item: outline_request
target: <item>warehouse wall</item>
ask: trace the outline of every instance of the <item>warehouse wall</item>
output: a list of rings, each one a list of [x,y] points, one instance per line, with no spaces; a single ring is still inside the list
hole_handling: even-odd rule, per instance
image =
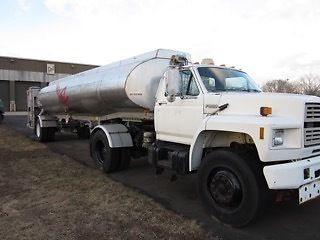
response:
[[[44,87],[52,81],[63,78],[67,76],[88,70],[97,67],[96,65],[90,65],[69,63],[49,61],[26,59],[7,57],[0,57],[0,99],[2,99],[5,105],[5,111],[27,111],[27,99],[26,92],[29,87],[34,86]]]
[[[5,107],[5,111],[9,111],[10,95],[9,85],[9,81],[0,81],[0,100],[1,98],[3,102]]]
[[[27,107],[27,91],[29,87],[36,86],[40,87],[42,83],[38,82],[30,82],[22,81],[18,81],[16,82],[15,83],[15,97],[16,111],[26,111]]]

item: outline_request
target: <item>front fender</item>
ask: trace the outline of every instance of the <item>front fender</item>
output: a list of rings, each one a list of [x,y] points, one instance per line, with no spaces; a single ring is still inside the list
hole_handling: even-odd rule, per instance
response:
[[[189,163],[189,171],[196,170],[199,166],[201,162],[204,142],[208,134],[215,132],[219,132],[240,133],[248,135],[253,140],[258,152],[260,160],[264,162],[285,160],[292,159],[297,159],[301,152],[302,140],[302,127],[300,123],[291,119],[293,118],[283,117],[271,117],[273,116],[266,117],[250,115],[246,116],[232,115],[213,115],[205,118],[194,137],[190,148]],[[275,149],[271,147],[272,135],[272,130],[275,129],[293,129],[297,130],[298,134],[296,134],[298,137],[297,144],[289,149],[287,148],[281,148]],[[263,140],[260,136],[260,128],[263,128],[264,134]]]

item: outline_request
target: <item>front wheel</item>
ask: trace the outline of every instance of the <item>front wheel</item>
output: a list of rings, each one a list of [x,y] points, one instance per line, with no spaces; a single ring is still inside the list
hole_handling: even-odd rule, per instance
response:
[[[210,212],[215,218],[224,223],[236,227],[241,227],[246,225],[255,218],[261,207],[263,195],[261,191],[262,189],[259,182],[258,174],[254,173],[251,166],[237,154],[231,151],[225,150],[219,150],[209,153],[203,160],[201,166],[198,172],[198,190],[201,199]]]

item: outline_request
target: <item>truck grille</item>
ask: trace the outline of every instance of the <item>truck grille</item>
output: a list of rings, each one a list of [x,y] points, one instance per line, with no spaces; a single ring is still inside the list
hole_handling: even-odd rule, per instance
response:
[[[304,147],[308,147],[316,145],[320,145],[320,103],[306,103],[305,107],[304,134]]]
[[[304,133],[305,131],[305,146],[309,146],[316,145],[320,144],[320,128],[305,128]]]
[[[306,103],[305,110],[305,122],[311,122],[320,121],[320,103]]]

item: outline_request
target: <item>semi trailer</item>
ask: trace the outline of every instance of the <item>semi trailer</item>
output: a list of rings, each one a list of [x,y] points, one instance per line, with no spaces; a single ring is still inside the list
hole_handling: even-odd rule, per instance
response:
[[[268,202],[292,197],[300,204],[320,196],[320,98],[312,96],[287,94],[263,93],[254,81],[243,71],[232,67],[218,66],[208,60],[202,63],[192,63],[189,53],[161,49],[154,51],[54,81],[42,89],[33,87],[28,90],[28,126],[33,129],[39,141],[53,141],[57,131],[69,129],[81,138],[90,138],[90,153],[96,167],[107,173],[123,170],[129,166],[131,159],[146,156],[159,175],[166,168],[175,175],[197,174],[199,197],[210,215],[226,224],[238,227],[245,226],[257,216]]]

